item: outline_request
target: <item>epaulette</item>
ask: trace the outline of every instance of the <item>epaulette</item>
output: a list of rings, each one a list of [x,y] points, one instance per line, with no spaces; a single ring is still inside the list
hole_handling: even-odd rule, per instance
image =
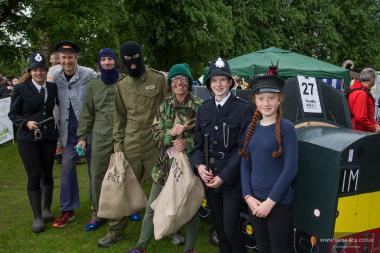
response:
[[[126,77],[127,75],[123,73],[119,73],[119,81],[120,81]]]
[[[237,99],[238,100],[246,104],[250,104],[250,102],[242,98],[238,97],[236,97]]]
[[[172,100],[173,96],[174,95],[170,92],[167,96],[163,98],[163,100],[168,101]]]
[[[205,104],[206,103],[215,101],[214,98],[210,98],[204,101],[203,102],[202,104]]]
[[[194,101],[199,101],[200,105],[201,104],[205,101],[203,99],[197,96],[192,95],[192,99],[196,100]]]
[[[149,69],[156,73],[157,73],[164,76],[165,77],[168,75],[163,71],[161,71],[154,69],[150,67],[149,68]]]

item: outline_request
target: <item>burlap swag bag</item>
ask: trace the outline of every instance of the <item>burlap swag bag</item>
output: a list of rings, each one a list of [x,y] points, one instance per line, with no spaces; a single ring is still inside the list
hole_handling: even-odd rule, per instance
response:
[[[123,152],[116,152],[111,155],[109,166],[102,183],[101,192],[99,202],[99,208],[97,216],[103,218],[118,218],[131,215],[146,207],[147,200],[142,188],[133,171],[130,165],[124,156]]]
[[[168,178],[160,194],[157,198],[150,206],[155,210],[153,219],[155,239],[158,240],[165,236],[178,231],[182,226],[190,221],[196,214],[204,197],[204,189],[200,179],[193,174],[187,154],[183,152],[180,152],[175,155],[169,174]]]

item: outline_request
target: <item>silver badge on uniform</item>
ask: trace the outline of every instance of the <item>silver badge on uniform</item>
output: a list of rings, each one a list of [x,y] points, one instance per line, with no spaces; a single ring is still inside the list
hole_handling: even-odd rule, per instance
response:
[[[42,56],[38,53],[37,53],[34,59],[36,60],[34,61],[41,62],[42,60]]]
[[[215,63],[215,66],[219,68],[223,68],[225,65],[224,61],[219,57]]]
[[[155,89],[155,85],[149,85],[145,87],[146,90],[150,90]]]

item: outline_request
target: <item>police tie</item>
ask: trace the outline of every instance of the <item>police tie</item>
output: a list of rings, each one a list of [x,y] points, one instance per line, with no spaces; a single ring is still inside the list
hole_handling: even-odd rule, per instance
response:
[[[43,87],[41,87],[40,91],[39,91],[41,96],[43,97],[44,101],[45,102],[46,102],[45,93],[45,88]]]

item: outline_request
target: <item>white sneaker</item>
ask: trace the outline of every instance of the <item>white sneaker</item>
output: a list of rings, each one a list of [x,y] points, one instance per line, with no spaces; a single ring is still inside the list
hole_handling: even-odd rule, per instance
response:
[[[175,245],[177,245],[184,244],[185,240],[183,236],[178,232],[176,233],[168,236],[172,239],[172,244]]]

